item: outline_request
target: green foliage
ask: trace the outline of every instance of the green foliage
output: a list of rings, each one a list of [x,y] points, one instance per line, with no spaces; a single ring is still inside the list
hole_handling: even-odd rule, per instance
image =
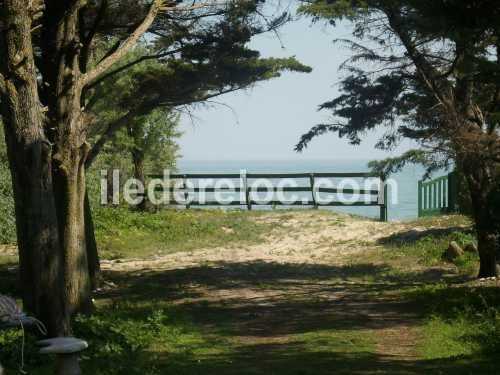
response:
[[[389,242],[389,248],[391,249],[390,256],[396,258],[401,258],[412,257],[416,258],[418,264],[425,266],[434,266],[443,265],[445,262],[443,255],[450,242],[454,241],[463,248],[468,244],[476,244],[475,236],[471,233],[466,231],[455,231],[446,235],[432,234],[413,240],[405,240],[401,242],[397,241],[393,243]],[[472,276],[476,274],[479,259],[477,254],[469,253],[465,253],[464,255],[454,260],[453,263],[461,274]]]
[[[3,130],[3,125],[0,120],[0,229],[0,244],[8,244],[16,242],[15,217],[14,214],[14,203],[13,199],[11,177],[9,169]]]
[[[330,21],[333,23],[345,19],[352,20],[361,15],[363,10],[367,10],[369,2],[361,0],[343,0],[331,1],[323,0],[321,1],[316,1],[303,5],[299,8],[299,12],[314,17],[315,20],[325,19]]]
[[[495,155],[487,155],[489,151],[477,146],[485,136],[485,142],[498,142],[497,132],[500,109],[496,94],[499,85],[498,42],[500,35],[497,19],[499,9],[494,1],[483,1],[475,3],[460,1],[316,0],[301,6],[301,12],[317,20],[322,19],[333,22],[348,18],[354,27],[351,39],[338,40],[352,51],[352,57],[340,67],[348,74],[340,83],[340,95],[319,107],[331,113],[331,122],[315,126],[301,138],[296,150],[302,150],[315,137],[332,131],[356,145],[367,132],[380,128],[386,129],[375,147],[391,151],[404,139],[410,139],[423,147],[418,156],[413,152],[396,159],[392,166],[406,162],[422,163],[432,169],[440,168],[456,160],[457,156],[467,154],[464,163],[473,159],[479,162],[486,159],[495,160]],[[478,131],[458,138],[457,134],[462,130],[461,122],[453,117],[454,109],[444,104],[449,94],[454,99],[467,97],[468,103],[456,103],[457,107],[472,105],[480,115]]]
[[[400,279],[406,282],[415,276],[425,282],[408,283],[406,287],[400,286],[395,292],[399,299],[408,301],[422,320],[417,347],[419,356],[426,360],[433,361],[439,364],[438,360],[463,360],[463,373],[471,373],[467,366],[472,359],[484,364],[473,373],[488,373],[492,359],[500,348],[500,292],[496,286],[481,285],[479,282],[463,283],[476,275],[478,267],[478,254],[466,253],[455,260],[456,271],[449,270],[437,279],[430,281],[422,275],[432,270],[436,270],[449,265],[442,257],[450,241],[456,241],[461,247],[477,241],[474,234],[465,229],[450,232],[450,228],[467,225],[467,221],[460,216],[421,219],[410,224],[422,227],[434,227],[428,231],[434,233],[415,239],[402,239],[397,236],[391,237],[388,247],[383,253],[389,263],[397,265]],[[415,260],[420,271],[414,271]]]
[[[129,303],[121,303],[99,309],[97,313],[91,316],[77,316],[74,328],[77,335],[88,338],[90,347],[86,355],[92,361],[84,361],[83,366],[86,371],[97,374],[160,374],[157,363],[161,361],[162,353],[168,353],[172,357],[186,355],[194,350],[198,346],[207,344],[197,328],[167,305],[151,303],[144,305]]]
[[[427,286],[409,293],[408,297],[425,308],[426,319],[423,328],[423,338],[419,346],[421,354],[428,359],[453,358],[465,356],[481,357],[496,354],[500,348],[500,295],[496,287],[480,287],[476,288],[464,287],[453,287],[443,284]]]
[[[476,226],[481,233],[481,253],[489,246],[500,248],[500,212],[498,203],[500,187],[500,162],[498,151],[500,144],[500,99],[498,95],[500,88],[500,9],[494,0],[474,2],[455,0],[446,1],[384,0],[315,0],[303,6],[300,10],[317,20],[322,19],[332,22],[348,18],[353,26],[352,37],[338,41],[350,49],[353,55],[340,67],[347,73],[340,83],[340,94],[319,107],[331,114],[329,123],[316,125],[303,135],[296,146],[296,151],[301,151],[316,137],[331,132],[357,146],[369,131],[383,130],[375,147],[392,152],[406,139],[419,147],[399,157],[387,159],[370,165],[376,170],[390,173],[399,170],[409,163],[423,164],[429,172],[456,166],[466,179],[469,190],[463,187],[458,199],[464,213],[475,212]],[[483,265],[482,275],[495,273],[494,263],[489,268]],[[468,190],[475,196],[468,199],[465,194]],[[497,243],[487,246],[485,238]]]
[[[202,10],[193,18],[175,17],[163,19],[161,25],[166,31],[156,33],[154,39],[146,40],[132,51],[89,91],[87,108],[95,114],[96,124],[92,128],[91,140],[96,144],[107,142],[99,167],[122,169],[122,175],[131,175],[130,159],[123,152],[132,153],[136,170],[144,170],[137,160],[146,159],[146,173],[175,167],[175,161],[178,156],[177,138],[181,135],[177,129],[179,117],[172,112],[180,106],[202,103],[211,98],[232,91],[249,88],[256,83],[280,76],[283,71],[309,72],[311,69],[292,58],[261,58],[258,51],[250,49],[248,45],[253,35],[276,30],[290,19],[286,12],[274,17],[263,17],[259,10],[259,3],[237,2],[227,4],[223,10],[215,12]],[[111,38],[102,43],[93,60],[98,61],[117,43]]]
[[[6,371],[10,369],[18,369],[21,367],[22,359],[22,342],[23,338],[21,329],[15,328],[6,328],[0,326],[0,362],[6,369]],[[39,349],[36,345],[36,338],[30,334],[32,332],[28,329],[25,336],[25,345],[24,362],[27,367],[36,368],[43,366],[48,366],[51,360],[47,357],[43,357],[38,354]],[[13,371],[8,373],[14,373]]]
[[[132,153],[140,154],[143,163],[145,163],[146,173],[150,173],[161,165],[160,170],[174,168],[178,154],[179,147],[176,140],[182,135],[177,129],[179,124],[179,115],[173,112],[167,107],[152,107],[147,110],[139,111],[116,130],[102,151],[97,163],[96,170],[105,169],[119,169],[125,175],[131,176],[133,167],[131,157]],[[141,81],[145,75],[161,74],[160,72],[168,67],[155,59],[150,59],[133,65],[122,72],[104,81],[93,90],[91,99],[92,109],[96,117],[96,124],[92,127],[91,141],[95,141],[104,135],[110,125],[117,122],[135,108],[141,105],[141,95],[137,95],[137,87],[141,85]],[[116,69],[121,69],[139,59],[143,56],[153,52],[146,46],[139,46],[127,55]]]
[[[84,352],[81,365],[85,373],[100,375],[120,375],[125,373],[133,375],[158,375],[163,374],[159,367],[179,366],[183,360],[193,355],[225,350],[224,345],[214,349],[213,343],[204,338],[199,328],[192,324],[186,317],[181,315],[167,304],[150,302],[145,304],[123,302],[116,304],[107,304],[101,307],[91,316],[76,316],[73,326],[75,336],[85,338],[89,343],[89,349]],[[8,369],[17,369],[20,365],[20,354],[21,334],[19,329],[0,330],[0,362]],[[40,356],[32,336],[28,336],[25,354],[27,371],[31,374],[52,374],[53,360],[46,356]],[[166,366],[164,357],[168,352],[169,360]]]
[[[144,213],[124,208],[112,208],[98,207],[95,211],[95,224],[97,240],[102,256],[106,258],[127,257],[145,257],[160,253],[168,253],[199,248],[209,248],[236,242],[247,243],[256,243],[269,228],[267,224],[258,224],[252,218],[259,214],[236,210],[198,210],[194,209],[186,210],[166,209],[154,214],[150,213]]]
[[[20,330],[12,328],[7,329],[0,329],[0,346],[2,349],[2,357],[0,363],[8,364],[15,363],[19,360],[19,349],[21,341],[21,336],[22,334]]]
[[[376,160],[369,162],[368,166],[372,171],[373,173],[382,174],[388,176],[402,171],[405,166],[409,164],[419,164],[427,167],[426,176],[428,177],[434,171],[445,168],[447,167],[447,163],[443,163],[443,161],[435,158],[435,156],[432,152],[428,152],[424,150],[410,150],[397,157],[388,158],[381,160]]]
[[[420,351],[423,357],[429,359],[435,359],[465,356],[471,356],[486,355],[492,352],[497,352],[500,347],[500,311],[494,310],[489,314],[478,313],[472,310],[462,312],[452,320],[447,320],[437,316],[430,318],[424,327],[423,333],[424,337],[420,347]]]
[[[168,169],[173,172],[175,169],[176,163],[179,156],[179,147],[176,141],[183,134],[177,130],[179,123],[179,115],[160,108],[152,111],[150,114],[139,120],[140,122],[132,126],[133,150],[142,154],[145,160],[147,173],[161,173],[164,169]]]

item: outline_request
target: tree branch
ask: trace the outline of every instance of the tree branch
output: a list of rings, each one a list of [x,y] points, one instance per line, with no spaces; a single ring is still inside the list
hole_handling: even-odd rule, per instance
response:
[[[446,102],[446,98],[441,89],[437,81],[440,75],[439,73],[432,65],[423,54],[419,52],[419,51],[413,42],[411,37],[404,28],[401,18],[397,13],[397,11],[392,11],[386,10],[385,12],[388,18],[390,26],[399,37],[409,56],[429,89],[441,103]]]
[[[157,100],[144,103],[112,122],[108,124],[104,132],[94,144],[88,155],[85,166],[86,168],[90,168],[100,152],[101,152],[106,143],[113,139],[117,131],[129,124],[134,117],[148,113],[152,108],[161,107],[159,106],[171,107],[189,105],[205,101],[211,98],[239,90],[247,88],[248,84],[243,86],[232,87],[208,94],[195,98],[187,100],[167,101],[161,101]]]
[[[139,26],[122,42],[118,48],[103,59],[93,70],[82,76],[83,83],[83,87],[91,85],[103,75],[110,68],[128,53],[134,46],[137,42],[148,30],[152,25],[160,11],[184,12],[205,8],[215,7],[226,3],[224,2],[218,3],[216,2],[195,4],[188,6],[163,6],[164,0],[154,0],[147,15]]]
[[[110,123],[106,128],[104,132],[94,144],[89,153],[86,160],[85,164],[85,168],[90,168],[100,152],[101,152],[106,143],[112,139],[118,130],[119,130],[128,124],[136,115],[141,114],[140,110],[131,110],[126,114],[118,119]]]
[[[148,13],[142,22],[123,42],[115,51],[103,60],[92,70],[82,76],[83,82],[83,86],[87,86],[90,85],[98,79],[112,66],[127,54],[134,46],[137,42],[148,30],[158,15],[159,11],[167,8],[162,8],[163,0],[154,0],[153,4],[152,4]]]
[[[82,42],[83,46],[81,55],[82,55],[81,67],[80,68],[82,72],[86,71],[91,52],[92,43],[95,36],[99,27],[105,16],[108,5],[108,0],[103,0],[93,24],[87,35],[82,38]]]
[[[153,55],[148,55],[142,56],[133,61],[122,66],[103,75],[87,87],[90,89],[96,86],[100,83],[111,77],[124,71],[142,62],[154,59],[159,59],[180,52],[184,48],[180,48],[166,52]]]
[[[248,84],[248,85],[232,87],[225,89],[220,90],[214,93],[206,94],[205,95],[187,100],[185,99],[169,101],[168,100],[159,102],[157,106],[164,106],[171,107],[191,105],[209,100],[209,99],[229,93],[248,88],[252,84]]]

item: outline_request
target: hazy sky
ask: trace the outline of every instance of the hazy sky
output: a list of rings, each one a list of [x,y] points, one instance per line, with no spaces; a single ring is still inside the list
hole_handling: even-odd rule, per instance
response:
[[[335,27],[317,24],[311,25],[310,20],[303,18],[282,28],[280,32],[282,47],[277,37],[271,34],[256,37],[251,43],[252,48],[259,50],[264,57],[274,56],[278,57],[295,56],[300,61],[312,67],[314,72],[308,74],[296,73],[286,73],[274,80],[260,83],[251,90],[236,92],[219,97],[214,101],[225,104],[196,109],[193,113],[196,118],[194,122],[187,116],[183,116],[181,128],[184,134],[180,142],[182,155],[185,160],[229,160],[296,159],[374,159],[390,155],[373,148],[377,134],[368,134],[361,146],[350,146],[345,139],[340,139],[334,134],[325,135],[314,140],[303,154],[297,154],[292,150],[301,135],[314,125],[328,120],[328,112],[317,112],[318,105],[335,97],[337,93],[337,84],[344,73],[338,71],[338,66],[349,56],[350,50],[332,42],[335,38],[344,38],[350,36],[348,24]]]

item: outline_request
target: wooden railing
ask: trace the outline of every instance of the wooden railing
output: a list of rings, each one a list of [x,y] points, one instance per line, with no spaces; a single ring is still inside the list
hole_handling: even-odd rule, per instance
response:
[[[447,175],[436,178],[429,181],[422,180],[418,182],[418,216],[421,217],[452,213],[457,211],[457,186],[456,173],[452,172]]]
[[[367,207],[372,206],[380,208],[380,221],[387,221],[387,190],[384,176],[367,173],[247,173],[242,175],[238,174],[174,174],[169,176],[170,181],[178,183],[177,187],[171,186],[167,189],[159,187],[155,190],[159,192],[169,192],[169,200],[175,191],[182,196],[182,200],[170,200],[169,204],[176,204],[189,208],[193,206],[241,206],[251,210],[253,206],[311,206],[315,208],[333,206],[342,207]],[[380,183],[377,189],[356,189],[320,187],[315,184],[318,178],[332,179],[355,178],[362,179],[363,183],[368,179],[379,179]],[[255,193],[272,191],[273,195],[279,191],[285,193],[303,193],[310,194],[310,198],[301,197],[297,202],[284,202],[274,199],[264,202],[255,199],[251,196]],[[287,186],[278,188],[275,184],[271,187],[260,186],[253,189],[251,182],[257,179],[275,180],[282,179],[290,179],[307,181],[307,185],[295,187]],[[195,197],[202,191],[208,193],[240,193],[240,199],[227,203],[221,203],[214,200],[206,201],[201,201]],[[351,195],[359,194],[362,199],[351,203],[342,202],[337,200],[324,204],[317,196],[322,193]],[[199,187],[199,181],[209,179],[215,181],[224,179],[237,180],[239,184],[232,189],[227,188]],[[150,179],[163,179],[163,175],[149,175]],[[192,183],[193,187],[188,187],[188,181]]]

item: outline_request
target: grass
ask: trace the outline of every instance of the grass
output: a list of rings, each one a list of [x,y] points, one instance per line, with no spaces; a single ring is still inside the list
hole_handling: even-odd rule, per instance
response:
[[[469,230],[463,231],[447,231],[437,234],[424,235],[413,241],[401,242],[399,243],[390,241],[385,245],[388,249],[384,254],[388,259],[397,260],[401,260],[404,262],[411,262],[417,265],[429,267],[440,266],[444,266],[447,262],[443,259],[443,255],[450,242],[455,241],[463,248],[468,244],[476,242],[474,235]],[[477,271],[478,259],[478,255],[473,253],[466,253],[452,262],[460,274],[469,275],[474,275]]]
[[[471,220],[467,217],[462,215],[444,215],[440,216],[432,216],[422,217],[414,220],[406,221],[405,224],[410,228],[415,227],[428,228],[451,228],[466,227],[470,227],[472,224]]]
[[[180,210],[165,210],[158,213],[143,213],[124,208],[98,208],[94,214],[95,232],[101,259],[134,258],[147,258],[152,256],[192,250],[226,246],[237,243],[243,246],[254,244],[264,240],[268,236],[280,227],[280,220],[287,219],[284,212],[275,211],[271,214],[277,219],[271,223],[261,222],[256,220],[263,212],[247,212],[239,210],[204,210],[200,209]],[[17,256],[0,256],[0,264],[13,264],[17,262]]]
[[[262,262],[201,264],[190,268],[136,273],[110,272],[105,277],[118,286],[96,294],[97,310],[92,316],[78,316],[74,323],[75,335],[89,340],[90,348],[84,354],[82,364],[85,374],[181,374],[307,375],[338,374],[496,374],[500,340],[500,292],[497,285],[476,283],[471,276],[477,264],[477,257],[469,255],[451,264],[443,260],[441,255],[451,239],[464,245],[475,240],[461,218],[451,217],[448,222],[441,218],[408,224],[408,230],[380,241],[379,245],[341,264],[295,264]],[[109,242],[108,255],[145,256],[152,253],[154,246],[168,238],[169,246],[161,250],[167,252],[222,245],[230,241],[249,243],[260,242],[269,231],[282,227],[283,220],[293,218],[294,212],[227,212],[198,210],[165,212],[150,216],[129,211],[111,210],[97,225],[99,242],[118,237],[128,240],[124,244]],[[415,347],[411,357],[404,360],[378,353],[381,345],[398,348],[399,343],[385,337],[387,330],[397,330],[409,324],[414,325]],[[19,358],[19,331],[11,330],[0,332],[0,361],[9,368],[16,368]],[[44,375],[51,373],[51,360],[37,356],[31,337],[27,345],[28,373]],[[14,283],[15,275],[5,271],[7,266],[0,266],[0,292],[5,292],[8,282]],[[158,236],[135,241],[132,224],[142,232]],[[411,228],[425,226],[433,228],[415,235]]]
[[[230,318],[223,314],[213,314],[213,307],[208,303],[197,304],[194,310],[176,306],[168,302],[149,299],[145,301],[126,301],[122,299],[104,298],[99,300],[96,313],[91,316],[78,316],[74,323],[75,336],[86,337],[91,347],[84,353],[82,365],[85,374],[111,374],[151,375],[162,374],[234,374],[234,369],[238,368],[238,374],[262,374],[263,368],[270,366],[280,374],[328,374],[327,355],[334,359],[341,355],[363,354],[373,351],[372,339],[368,330],[352,332],[327,329],[294,334],[284,344],[248,342],[244,345],[233,338],[237,328],[229,323]],[[8,368],[15,369],[18,363],[20,335],[18,330],[7,330],[0,333],[1,361]],[[51,360],[37,355],[33,338],[28,337],[26,371],[33,374],[47,375],[52,373]],[[151,293],[152,284],[144,283],[139,294]],[[160,290],[156,284],[154,291],[156,298]],[[207,321],[217,322],[216,326],[207,325]],[[350,368],[350,364],[344,364],[344,372]],[[256,357],[260,357],[262,363],[255,363]],[[315,358],[319,361],[315,364],[308,362]],[[201,314],[205,319],[196,318]]]
[[[0,258],[0,266],[5,265],[13,265],[17,264],[18,258],[17,256],[11,255],[1,255]]]
[[[280,227],[280,220],[284,220],[289,213],[282,211],[274,211],[270,214],[277,218],[271,223],[261,222],[255,219],[265,213],[257,211],[248,212],[241,210],[212,210],[200,209],[180,210],[170,209],[161,211],[157,213],[143,213],[126,208],[106,208],[96,207],[94,214],[95,233],[101,257],[105,259],[128,258],[146,258],[155,255],[205,248],[219,247],[236,243],[243,245],[251,245],[263,240],[274,230]],[[0,261],[4,263],[12,261],[3,257]],[[11,237],[9,233],[4,242],[10,242]],[[11,222],[10,227],[15,226]]]
[[[437,284],[424,287],[411,292],[410,296],[423,305],[426,317],[422,330],[422,339],[419,345],[419,351],[423,358],[429,359],[460,358],[475,357],[487,360],[500,353],[500,294],[497,286],[486,286],[472,287],[460,285],[452,287],[442,284]]]
[[[1,144],[0,146],[0,229],[0,244],[6,244],[15,243],[16,239],[14,208],[14,204],[11,193],[12,186],[11,181],[10,172],[6,166],[6,163],[2,162],[5,157],[2,153]],[[3,141],[1,138],[0,143]],[[0,131],[0,137],[2,135]]]
[[[434,227],[411,241],[403,235],[390,238],[385,241],[382,258],[392,265],[393,273],[398,273],[402,277],[407,277],[411,274],[422,274],[431,267],[437,269],[447,269],[452,266],[452,272],[442,273],[439,279],[424,279],[425,283],[397,288],[395,295],[410,301],[421,310],[422,322],[420,329],[420,339],[417,346],[419,356],[425,360],[441,362],[450,359],[463,364],[464,369],[473,357],[478,364],[473,373],[499,373],[492,362],[492,358],[500,353],[500,288],[494,284],[477,284],[473,280],[478,271],[478,254],[467,253],[450,263],[443,259],[443,253],[451,241],[455,241],[463,248],[470,243],[477,243],[473,233],[467,225],[468,221],[459,216],[454,216],[447,218],[427,218],[410,224]],[[435,228],[444,225],[444,229]]]
[[[181,251],[187,251],[200,248],[208,248],[229,245],[233,243],[252,244],[262,240],[273,228],[265,223],[260,223],[253,219],[262,214],[258,212],[247,212],[239,210],[205,210],[201,209],[179,210],[164,210],[154,214],[148,213],[143,213],[124,208],[108,209],[96,209],[95,219],[96,237],[103,258],[142,258],[157,254],[164,254]]]

